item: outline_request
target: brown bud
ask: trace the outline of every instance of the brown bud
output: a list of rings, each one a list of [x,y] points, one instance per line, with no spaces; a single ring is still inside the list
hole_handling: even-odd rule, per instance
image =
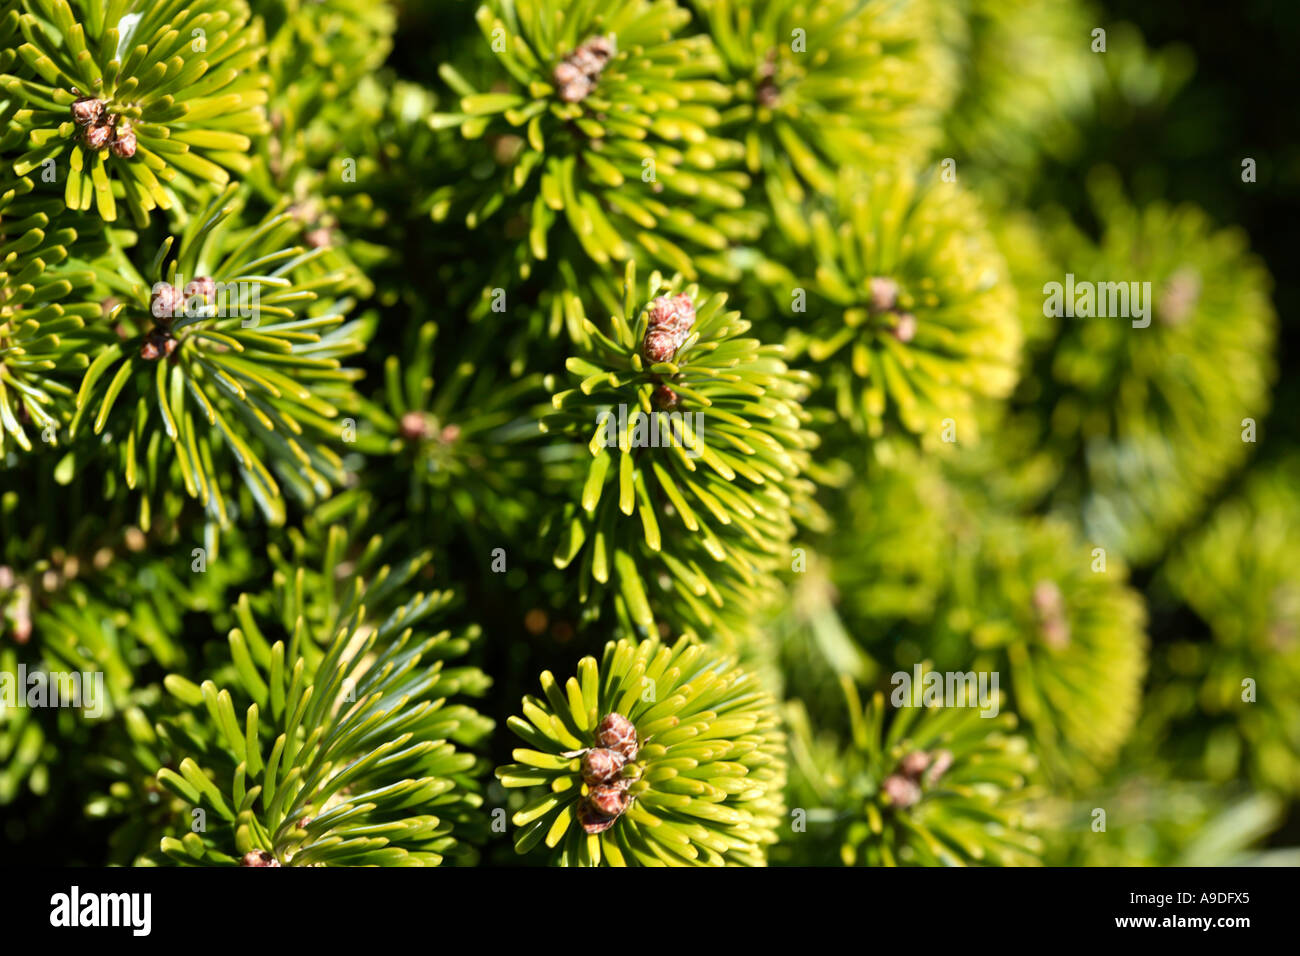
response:
[[[690,297],[683,293],[673,297],[661,296],[652,301],[648,310],[648,328],[652,330],[661,330],[668,331],[678,340],[678,344],[685,339],[696,319],[695,307]]]
[[[932,785],[950,768],[954,761],[953,753],[947,749],[936,752],[933,761],[925,775],[924,780],[927,786]]]
[[[292,204],[287,211],[300,223],[305,226],[314,225],[320,217],[322,213],[319,202],[311,198]]]
[[[625,787],[617,786],[597,786],[592,788],[587,798],[587,802],[600,816],[613,818],[622,814],[630,804],[630,798]]]
[[[598,834],[612,827],[617,819],[617,815],[606,815],[599,812],[589,801],[584,799],[579,802],[577,809],[577,820],[587,834]]]
[[[31,605],[30,589],[23,582],[18,582],[16,589],[16,599],[9,603],[8,614],[12,622],[12,636],[15,643],[22,645],[29,642],[33,629],[30,611]],[[4,621],[4,615],[0,615],[0,626]]]
[[[104,101],[91,97],[83,97],[74,101],[69,108],[75,122],[79,125],[85,127],[98,123],[104,114],[105,106]]]
[[[180,289],[168,283],[156,283],[153,289],[150,302],[150,310],[155,319],[166,322],[172,319],[178,312],[183,313],[184,309],[184,296]]]
[[[904,775],[914,780],[919,777],[930,763],[930,756],[923,751],[913,751],[903,757],[899,765],[899,771]]]
[[[593,83],[582,67],[574,61],[575,53],[555,65],[552,73],[552,78],[556,86],[560,99],[566,102],[580,102],[593,90]]]
[[[26,645],[30,639],[33,628],[30,617],[26,613],[16,616],[13,626],[13,638],[15,642],[20,645]]]
[[[1065,610],[1063,595],[1058,585],[1052,580],[1042,580],[1035,585],[1032,601],[1039,621],[1042,638],[1048,646],[1059,649],[1065,647],[1070,642],[1070,632]]]
[[[602,67],[612,56],[614,52],[613,42],[607,36],[598,35],[589,39],[583,46],[588,53],[602,62]]]
[[[652,364],[670,362],[675,355],[679,344],[676,338],[671,332],[661,329],[652,328],[647,331],[643,344],[643,355]]]
[[[897,303],[899,288],[897,281],[887,277],[872,277],[868,284],[870,293],[869,306],[872,311],[881,312],[893,309]]]
[[[1201,279],[1196,270],[1190,267],[1183,267],[1171,275],[1161,291],[1156,307],[1156,314],[1161,323],[1167,326],[1177,326],[1182,324],[1194,313],[1201,294]]]
[[[579,46],[575,51],[566,58],[566,62],[570,64],[588,79],[592,81],[596,80],[614,53],[613,43],[607,37],[598,35],[592,37]]]
[[[208,303],[216,297],[216,281],[210,277],[205,276],[196,278],[187,284],[185,288],[185,297],[188,299],[198,296]]]
[[[165,331],[156,328],[147,335],[140,351],[141,358],[151,362],[163,355],[171,356],[179,344],[175,338]]]
[[[583,77],[582,71],[572,63],[567,60],[563,60],[555,66],[552,74],[556,84],[562,87],[581,80]]]
[[[1054,581],[1044,579],[1038,582],[1035,586],[1032,599],[1035,609],[1044,616],[1060,614],[1063,606],[1063,597],[1059,587]]]
[[[1044,641],[1048,646],[1058,650],[1070,645],[1070,629],[1068,623],[1063,617],[1053,616],[1042,623],[1042,636]]]
[[[920,787],[913,781],[904,776],[897,774],[893,774],[886,778],[882,785],[882,791],[888,799],[889,804],[900,809],[908,808],[918,802],[921,797]]]
[[[552,76],[560,98],[566,102],[580,102],[594,89],[597,79],[614,53],[614,46],[611,40],[604,36],[596,36],[589,39],[553,67]]]
[[[121,124],[117,128],[110,144],[110,152],[118,158],[129,159],[135,155],[137,148],[137,140],[135,134],[127,124]]]
[[[657,408],[665,410],[673,410],[677,408],[680,400],[679,396],[673,389],[666,385],[659,385],[652,394],[652,402]]]
[[[272,854],[265,850],[252,850],[245,854],[241,862],[241,866],[246,867],[278,867],[282,865],[279,862]]]
[[[635,760],[638,750],[638,741],[636,728],[627,718],[617,713],[608,713],[601,721],[596,730],[596,741],[602,747],[618,752],[628,761]]]
[[[597,78],[603,69],[604,61],[599,57],[586,48],[579,48],[571,56],[568,62],[584,76],[589,81]]]
[[[426,414],[418,411],[408,411],[402,416],[400,425],[402,436],[409,441],[427,440],[432,434],[429,418]]]
[[[597,748],[586,751],[581,760],[581,770],[583,781],[592,787],[612,784],[620,778],[625,761],[623,755],[615,750],[604,748]]]
[[[569,83],[559,85],[559,95],[561,100],[568,103],[581,102],[593,89],[592,83],[583,76],[579,76],[579,78]]]
[[[83,131],[83,142],[87,148],[97,151],[108,145],[112,137],[113,131],[111,126],[104,124],[98,124],[85,127]]]
[[[897,318],[897,322],[893,330],[893,335],[901,342],[906,343],[912,341],[915,335],[917,327],[917,321],[914,315],[910,313],[900,313]]]

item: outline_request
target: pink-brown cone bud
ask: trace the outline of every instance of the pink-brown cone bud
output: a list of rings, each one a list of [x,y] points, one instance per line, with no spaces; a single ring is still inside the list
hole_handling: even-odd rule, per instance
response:
[[[1202,283],[1199,275],[1194,269],[1184,267],[1175,272],[1168,280],[1161,292],[1156,305],[1157,319],[1163,324],[1169,326],[1180,326],[1194,313],[1200,297]]]
[[[643,345],[643,355],[650,363],[654,364],[670,362],[676,353],[679,344],[676,338],[670,331],[652,328],[647,331]]]
[[[899,769],[902,774],[914,780],[919,777],[930,763],[930,756],[923,751],[913,751],[904,756],[900,762]]]
[[[602,719],[596,730],[596,741],[602,747],[618,752],[628,761],[635,759],[639,748],[636,728],[627,718],[617,713],[609,713]]]
[[[1032,599],[1040,624],[1042,637],[1045,643],[1054,648],[1063,648],[1070,643],[1070,631],[1065,609],[1064,598],[1058,585],[1052,580],[1042,580],[1035,585]]]
[[[1069,645],[1071,636],[1068,622],[1062,617],[1051,617],[1042,624],[1042,636],[1045,643],[1055,649],[1062,649]]]
[[[689,296],[681,294],[673,297],[661,296],[653,300],[648,311],[648,325],[650,329],[662,329],[674,335],[679,344],[685,339],[696,319],[695,307]]]
[[[553,74],[553,78],[558,86],[565,86],[583,79],[583,73],[576,65],[566,60],[559,63],[554,67]]]
[[[897,282],[887,277],[874,277],[869,280],[869,287],[870,295],[869,304],[872,311],[881,312],[893,309],[897,302],[899,288]]]
[[[918,802],[921,797],[920,787],[913,781],[899,774],[893,774],[885,779],[882,785],[882,791],[888,797],[890,805],[902,809],[908,808]]]
[[[83,97],[76,100],[70,105],[70,112],[75,122],[79,125],[85,127],[98,123],[104,113],[105,105],[103,101],[92,97]]]
[[[170,284],[160,283],[155,286],[151,296],[150,307],[151,314],[157,319],[164,321],[172,319],[179,312],[183,312],[184,304],[184,296],[180,289]]]
[[[208,302],[212,301],[216,294],[216,284],[214,279],[205,276],[196,278],[187,284],[185,288],[185,298],[189,299],[197,296]]]
[[[430,419],[423,412],[415,411],[407,411],[401,418],[400,426],[403,437],[410,441],[424,440],[429,438],[432,434]]]
[[[118,158],[129,159],[133,157],[137,150],[137,140],[135,134],[129,127],[121,126],[117,130],[110,144],[110,152]]]
[[[614,818],[622,814],[630,804],[630,798],[625,788],[614,786],[597,786],[592,789],[587,798],[588,803],[601,816]]]
[[[577,819],[586,834],[598,834],[607,830],[617,821],[617,815],[606,815],[599,812],[588,800],[585,799],[579,802],[577,809]]]
[[[20,612],[16,614],[13,624],[12,636],[15,643],[22,645],[26,644],[30,639],[32,633],[33,627],[30,617],[24,609],[20,608]]]
[[[1053,580],[1041,580],[1034,586],[1033,601],[1035,608],[1043,616],[1059,614],[1063,607],[1063,597],[1059,587]]]
[[[894,328],[893,333],[900,342],[906,343],[911,341],[915,336],[917,328],[917,321],[914,315],[910,313],[903,313],[898,316],[896,325]]]
[[[598,35],[589,39],[580,50],[585,52],[599,61],[599,66],[601,70],[614,52],[613,42],[607,36]]]
[[[553,68],[552,77],[562,101],[573,103],[583,100],[594,89],[596,81],[614,53],[614,44],[606,36],[594,36],[586,41]]]
[[[561,100],[568,103],[574,103],[582,101],[592,90],[592,84],[584,76],[580,76],[571,82],[559,86],[559,95]]]
[[[148,334],[141,348],[140,356],[147,361],[155,361],[163,355],[170,356],[178,346],[178,341],[165,331],[156,329]]]
[[[925,774],[924,780],[927,785],[932,785],[952,766],[954,759],[952,752],[948,750],[940,750],[935,754],[933,762]]]
[[[659,385],[652,394],[652,402],[656,408],[664,410],[673,410],[678,407],[680,399],[678,394],[670,387],[666,385]]]
[[[584,782],[593,787],[613,784],[620,778],[625,761],[623,755],[615,750],[604,748],[595,748],[584,753],[581,763],[581,771]]]
[[[83,142],[87,148],[97,151],[102,149],[109,144],[113,134],[113,130],[111,126],[100,124],[85,127],[83,131]]]

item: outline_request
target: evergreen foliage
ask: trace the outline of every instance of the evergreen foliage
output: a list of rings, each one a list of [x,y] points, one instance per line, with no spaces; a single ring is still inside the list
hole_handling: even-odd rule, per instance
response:
[[[578,387],[557,392],[552,401],[559,413],[542,421],[547,432],[565,432],[585,445],[591,459],[577,507],[567,505],[558,521],[562,534],[553,560],[560,569],[580,561],[579,598],[594,613],[599,603],[590,583],[613,583],[618,616],[626,625],[647,629],[664,619],[672,631],[733,640],[741,637],[727,621],[725,609],[753,608],[779,588],[773,576],[784,563],[796,518],[806,513],[813,486],[803,475],[817,437],[805,428],[801,400],[806,393],[806,375],[791,371],[780,358],[780,349],[743,336],[749,327],[736,312],[724,310],[725,295],[704,296],[697,287],[651,277],[645,300],[639,300],[634,265],[627,269],[628,301],[606,334],[588,322],[584,327],[592,343],[588,358],[576,356],[565,362]],[[656,353],[656,316],[679,307],[692,321],[679,345]]]
[[[1004,713],[987,721],[968,704],[943,711],[924,706],[922,685],[914,685],[885,727],[886,706],[880,693],[863,709],[852,681],[845,679],[850,736],[847,751],[833,738],[813,737],[806,715],[797,704],[792,709],[794,790],[802,804],[820,808],[809,816],[810,846],[794,846],[803,865],[827,862],[837,851],[842,863],[849,866],[944,865],[1034,865],[1042,851],[1042,840],[1035,834],[1030,799],[1037,764],[1025,738],[1015,735],[1015,713]]]
[[[270,643],[244,604],[239,607],[242,626],[229,634],[231,664],[222,672],[248,705],[241,716],[232,693],[209,678],[199,685],[180,675],[169,675],[164,685],[182,708],[157,724],[158,782],[191,806],[213,815],[219,825],[193,833],[188,813],[181,816],[183,837],[163,836],[160,850],[179,862],[194,865],[436,865],[457,849],[456,826],[474,825],[481,801],[472,774],[479,760],[455,746],[476,744],[492,725],[467,705],[446,703],[449,695],[483,693],[489,681],[477,668],[447,666],[466,651],[472,636],[445,632],[418,638],[411,628],[445,602],[445,595],[419,596],[375,626],[363,630],[364,607],[355,593],[324,630],[315,630],[299,615],[287,639]],[[154,742],[146,729],[141,744]]]
[[[523,853],[544,842],[565,865],[760,865],[782,819],[783,737],[771,702],[754,677],[686,637],[669,648],[653,638],[638,645],[625,641],[607,643],[600,663],[588,656],[578,663],[578,674],[561,685],[548,670],[540,679],[545,699],[525,697],[522,718],[510,717],[509,727],[530,746],[512,751],[517,763],[498,768],[497,775],[507,788],[541,787],[541,792],[515,814],[517,852]]]

